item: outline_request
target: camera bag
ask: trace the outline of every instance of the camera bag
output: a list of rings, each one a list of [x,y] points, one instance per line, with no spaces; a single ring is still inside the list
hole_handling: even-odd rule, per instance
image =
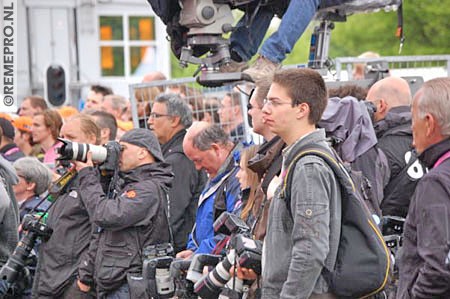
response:
[[[390,273],[390,254],[379,229],[375,223],[361,195],[359,186],[355,186],[352,175],[358,175],[347,171],[343,163],[334,152],[320,145],[314,145],[303,150],[296,156],[288,167],[283,182],[281,194],[285,199],[288,210],[292,218],[290,199],[290,185],[294,184],[292,172],[298,160],[307,155],[313,155],[322,158],[332,170],[341,188],[341,206],[342,210],[341,233],[334,270],[324,267],[321,273],[330,287],[330,291],[340,298],[366,298],[382,291],[387,284]]]

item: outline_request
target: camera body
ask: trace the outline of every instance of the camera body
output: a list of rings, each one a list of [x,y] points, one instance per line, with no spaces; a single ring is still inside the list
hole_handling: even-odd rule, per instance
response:
[[[120,158],[121,148],[120,144],[116,141],[110,141],[104,145],[100,146],[90,144],[73,142],[62,138],[57,139],[64,144],[56,150],[60,156],[57,160],[66,161],[77,161],[86,162],[87,158],[87,154],[90,150],[92,154],[92,161],[99,164],[99,169],[102,171],[112,172],[118,168],[118,163]]]
[[[235,249],[238,260],[238,264],[242,267],[252,269],[257,275],[261,275],[261,270],[262,248],[263,246],[262,241],[252,239],[243,234],[237,234],[231,241],[232,245]]]
[[[147,288],[149,291],[152,298],[160,299],[173,297],[175,290],[175,285],[173,277],[171,275],[170,268],[171,264],[174,259],[173,257],[174,251],[172,245],[169,243],[164,243],[162,244],[152,245],[148,246],[143,249],[143,266],[142,275],[148,282]]]
[[[240,266],[252,269],[259,275],[261,271],[262,242],[252,239],[250,229],[241,218],[228,212],[223,212],[214,223],[214,229],[216,233],[220,233],[230,235],[230,239],[227,248],[227,255],[217,264],[213,270],[196,281],[194,287],[194,292],[202,298],[207,299],[218,298],[219,294],[224,295],[224,291],[241,293],[243,289],[243,282],[235,277],[230,287],[231,280],[230,270],[233,265],[239,264]],[[190,269],[195,267],[196,261],[195,255]],[[200,264],[199,268],[203,268],[204,264]],[[227,285],[228,289],[223,287]]]
[[[240,266],[254,270],[256,274],[261,275],[262,242],[258,240],[254,240],[251,235],[250,229],[244,221],[239,217],[228,212],[224,212],[220,216],[214,223],[214,230],[219,233],[230,235],[230,241],[228,247],[236,250],[236,257],[238,260]]]
[[[243,219],[237,216],[228,212],[223,212],[215,221],[213,225],[215,233],[220,233],[229,236],[241,233],[246,234],[250,234],[250,229]]]
[[[9,257],[7,262],[3,266],[0,271],[0,279],[6,281],[9,285],[15,283],[20,274],[26,267],[26,261],[35,245],[37,238],[41,238],[43,240],[48,240],[52,234],[53,230],[39,220],[30,215],[26,215],[22,222],[22,228],[24,232],[22,237],[11,256]]]

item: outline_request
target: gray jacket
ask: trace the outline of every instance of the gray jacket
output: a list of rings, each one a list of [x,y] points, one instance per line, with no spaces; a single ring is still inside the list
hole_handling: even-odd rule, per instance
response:
[[[320,298],[328,292],[328,286],[321,274],[323,267],[333,269],[336,258],[341,226],[341,199],[339,183],[336,179],[332,169],[321,158],[314,156],[305,156],[297,162],[293,171],[293,184],[288,187],[291,195],[289,211],[281,192],[282,184],[277,190],[270,207],[268,227],[263,250],[263,279],[262,298],[310,298],[314,296]],[[306,145],[315,144],[327,146],[324,130],[319,129],[301,139],[284,151],[282,177],[292,160]]]
[[[6,262],[16,246],[18,241],[18,234],[19,216],[18,209],[13,190],[12,185],[17,184],[18,180],[14,169],[10,163],[1,156],[0,157],[0,266]]]

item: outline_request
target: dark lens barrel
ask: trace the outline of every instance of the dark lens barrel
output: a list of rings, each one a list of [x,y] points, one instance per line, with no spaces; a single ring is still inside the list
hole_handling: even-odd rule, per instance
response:
[[[214,284],[209,277],[209,275],[207,275],[196,283],[194,287],[195,287],[194,291],[200,298],[207,299],[214,299],[218,298],[220,293],[221,287],[219,286],[214,285]]]
[[[73,157],[74,159],[75,160],[83,162],[86,162],[87,158],[87,154],[89,150],[89,144],[74,143],[74,146],[78,146],[77,155],[76,157]]]

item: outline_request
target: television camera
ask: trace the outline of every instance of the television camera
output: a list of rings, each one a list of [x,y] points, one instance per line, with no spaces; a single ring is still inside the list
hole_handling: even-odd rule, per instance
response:
[[[212,87],[244,80],[251,81],[251,78],[240,73],[228,73],[220,72],[220,66],[230,63],[231,59],[229,38],[223,37],[235,30],[232,10],[236,8],[245,11],[249,16],[247,20],[247,26],[253,22],[255,15],[261,7],[268,6],[273,10],[275,15],[282,15],[290,2],[286,0],[174,0],[147,0],[155,12],[167,26],[167,31],[170,38],[173,52],[179,59],[180,66],[185,67],[189,64],[195,64],[200,66],[194,76],[198,74],[197,81],[202,85]],[[321,23],[314,28],[311,40],[308,67],[316,69],[325,69],[331,67],[332,63],[328,56],[331,33],[334,27],[333,22],[346,22],[346,17],[355,13],[376,11],[382,9],[389,10],[398,8],[398,21],[397,34],[400,39],[400,49],[404,41],[402,10],[402,0],[321,0],[315,19]]]

